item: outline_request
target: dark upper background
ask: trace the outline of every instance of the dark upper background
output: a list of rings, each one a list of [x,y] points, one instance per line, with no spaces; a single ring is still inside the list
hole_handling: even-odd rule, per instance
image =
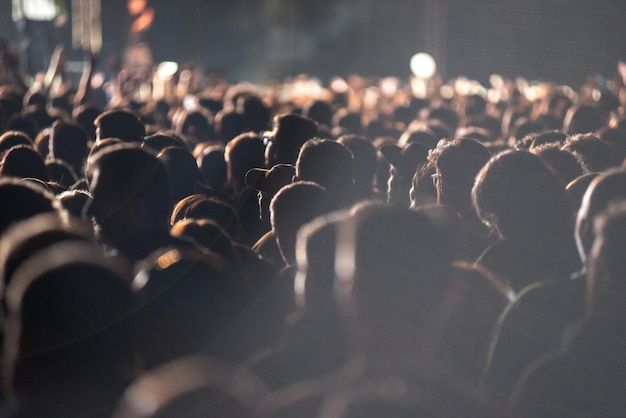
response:
[[[149,43],[156,61],[166,60],[191,61],[220,70],[232,81],[247,80],[260,81],[273,76],[281,77],[306,72],[325,80],[330,76],[351,74],[409,76],[409,56],[418,51],[430,52],[437,59],[446,78],[463,74],[483,82],[494,72],[511,77],[519,75],[532,79],[550,79],[576,86],[581,85],[586,75],[598,73],[609,76],[614,72],[619,58],[626,58],[626,1],[619,0],[282,0],[148,0],[149,5],[156,10],[155,20],[144,36]],[[123,50],[131,20],[126,11],[125,0],[102,0],[105,46],[104,55]],[[0,1],[0,35],[14,42],[16,35],[10,17],[10,1]]]

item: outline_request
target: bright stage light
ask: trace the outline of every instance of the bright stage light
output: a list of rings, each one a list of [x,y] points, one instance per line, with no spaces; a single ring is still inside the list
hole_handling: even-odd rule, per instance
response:
[[[178,65],[176,62],[170,61],[164,61],[159,64],[157,68],[158,75],[163,79],[173,76],[178,70]]]
[[[410,67],[413,74],[417,77],[423,79],[428,79],[432,78],[435,74],[436,70],[436,63],[433,57],[426,53],[418,53],[413,55],[410,61]]]

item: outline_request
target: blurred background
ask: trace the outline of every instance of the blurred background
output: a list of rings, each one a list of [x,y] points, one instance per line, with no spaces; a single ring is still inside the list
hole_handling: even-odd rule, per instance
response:
[[[506,77],[523,76],[531,80],[554,80],[560,83],[578,86],[590,75],[613,76],[619,59],[626,60],[626,0],[616,0],[278,0],[148,0],[140,9],[151,11],[149,21],[140,21],[141,13],[131,16],[130,0],[102,0],[103,57],[122,56],[129,42],[143,41],[148,44],[155,62],[165,61],[190,62],[222,73],[231,83],[243,80],[259,82],[307,73],[326,81],[333,75],[346,76],[353,73],[369,76],[410,76],[409,59],[416,52],[427,52],[434,57],[444,79],[462,75],[486,83],[491,73],[498,73]],[[11,1],[3,0],[0,4],[0,36],[12,43],[19,43],[19,35],[11,18]],[[69,46],[71,21],[63,29]],[[69,52],[70,59],[81,60],[81,51]]]

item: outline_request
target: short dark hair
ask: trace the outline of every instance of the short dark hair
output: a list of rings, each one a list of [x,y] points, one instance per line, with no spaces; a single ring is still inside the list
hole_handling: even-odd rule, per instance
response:
[[[104,112],[95,119],[94,124],[99,131],[99,139],[112,138],[118,138],[126,142],[141,142],[146,132],[145,127],[136,115],[129,111],[120,109],[115,109]]]

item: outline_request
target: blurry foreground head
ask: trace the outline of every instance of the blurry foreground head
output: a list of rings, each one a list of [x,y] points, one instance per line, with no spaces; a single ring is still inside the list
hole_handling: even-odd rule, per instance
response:
[[[128,267],[103,258],[98,249],[87,243],[69,242],[55,245],[39,252],[24,262],[17,270],[6,292],[7,322],[3,355],[3,378],[11,398],[19,403],[20,408],[27,417],[32,412],[45,410],[48,414],[75,416],[90,410],[104,415],[120,395],[132,365],[132,352],[130,348],[130,328],[127,319],[131,310],[131,296],[128,286],[130,271]]]

